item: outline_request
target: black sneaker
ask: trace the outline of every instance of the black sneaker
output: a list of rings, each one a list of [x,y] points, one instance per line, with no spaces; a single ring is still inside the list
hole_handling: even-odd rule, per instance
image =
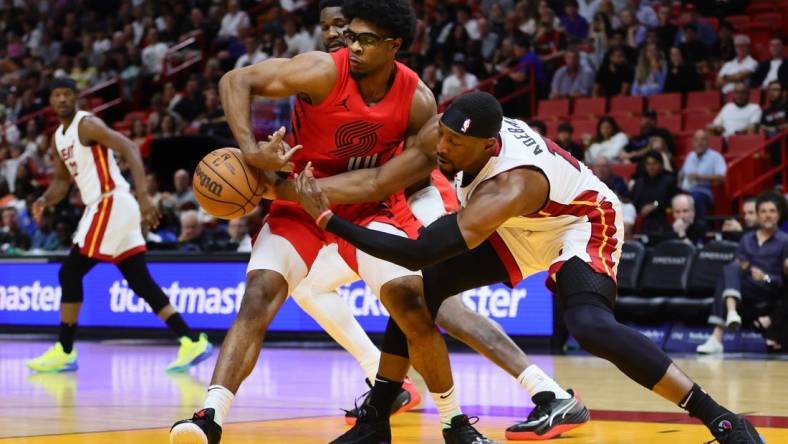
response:
[[[391,415],[394,415],[408,411],[421,403],[421,395],[409,378],[405,378],[402,388],[392,404]],[[356,423],[359,408],[368,405],[370,395],[371,391],[368,391],[362,395],[364,399],[360,406],[356,406],[350,410],[345,410],[345,423],[352,426]],[[365,378],[366,384],[371,388],[372,386],[369,380]]]
[[[364,405],[356,410],[359,415],[354,426],[345,433],[329,444],[391,444],[391,433],[389,420],[389,416],[380,417],[374,407],[369,405]]]
[[[710,430],[715,439],[706,443],[709,444],[716,442],[723,444],[766,444],[765,440],[757,431],[754,427],[744,416],[739,415],[724,414],[713,421],[714,426]]]
[[[546,440],[578,427],[589,421],[590,415],[588,410],[579,398],[575,394],[570,388],[568,392],[572,397],[568,399],[556,399],[554,392],[540,392],[533,396],[534,408],[526,420],[512,426],[506,430],[506,440]]]
[[[215,411],[211,408],[207,408],[196,412],[191,419],[182,420],[175,423],[170,430],[170,444],[219,444],[222,432],[222,428],[214,420]]]
[[[443,436],[445,444],[496,444],[496,442],[486,437],[476,430],[473,426],[478,421],[478,417],[469,417],[465,415],[457,415],[451,419],[450,429],[443,429]]]

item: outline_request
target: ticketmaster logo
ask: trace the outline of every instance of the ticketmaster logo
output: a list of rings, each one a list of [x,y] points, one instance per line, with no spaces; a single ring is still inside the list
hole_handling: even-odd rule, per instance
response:
[[[238,312],[245,289],[245,282],[240,282],[236,287],[199,287],[181,286],[180,282],[175,281],[168,287],[161,288],[169,298],[176,310],[181,313],[198,314],[229,314]],[[109,290],[111,311],[117,313],[126,312],[133,313],[148,312],[152,311],[149,305],[129,288],[125,279],[121,281],[114,281]]]
[[[37,280],[32,283],[32,285],[18,286],[13,285],[5,286],[0,285],[0,311],[58,311],[60,306],[61,291],[60,287],[41,285],[41,282]]]

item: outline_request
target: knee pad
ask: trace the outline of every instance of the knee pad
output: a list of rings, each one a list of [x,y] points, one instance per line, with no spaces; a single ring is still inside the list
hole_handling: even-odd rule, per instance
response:
[[[58,275],[59,281],[61,288],[61,303],[79,303],[83,302],[83,284],[82,279],[86,273],[82,271],[67,259],[60,268]]]
[[[590,304],[598,306],[612,312],[617,293],[617,288],[615,283],[609,276],[601,274],[592,269],[586,262],[575,256],[568,260],[561,268],[556,276],[557,300],[559,307],[564,311],[574,304]]]

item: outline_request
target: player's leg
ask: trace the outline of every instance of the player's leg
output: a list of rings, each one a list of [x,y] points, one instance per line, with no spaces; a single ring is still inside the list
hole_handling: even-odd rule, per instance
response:
[[[267,223],[254,244],[247,272],[245,292],[239,311],[225,338],[216,364],[203,408],[194,415],[192,419],[179,421],[174,424],[170,433],[170,444],[190,444],[196,442],[215,444],[221,439],[221,427],[241,383],[252,372],[259,356],[267,328],[293,288],[306,276],[308,269],[307,264],[292,243],[300,244],[309,243],[306,248],[312,251],[312,261],[320,247],[311,245],[316,240],[308,238],[308,233],[294,233],[288,238],[297,239],[301,234],[300,243],[272,233]]]
[[[611,278],[594,270],[586,262],[574,256],[563,265],[557,275],[558,303],[569,331],[585,350],[614,364],[631,379],[682,408],[705,424],[716,438],[722,443],[728,442],[762,444],[761,440],[752,425],[744,418],[735,414],[718,404],[678,367],[671,360],[660,348],[642,334],[618,322],[613,315],[613,306],[616,294],[616,286]]]
[[[423,285],[420,273],[410,271],[402,267],[382,261],[354,248],[359,274],[381,300],[393,319],[405,334],[410,360],[417,371],[423,376],[438,409],[444,428],[444,438],[447,442],[468,443],[486,443],[491,442],[472,427],[466,416],[462,414],[457,393],[453,383],[446,345],[432,319],[423,296]],[[366,407],[353,428],[334,442],[339,443],[366,443],[391,442],[390,429],[388,421],[392,403],[400,389],[408,367],[406,358],[389,355],[381,357],[381,364]],[[374,222],[368,228],[401,235],[405,234],[391,225]]]
[[[83,277],[100,261],[81,254],[78,248],[74,247],[64,261],[59,271],[58,276],[62,292],[60,307],[60,321],[58,342],[40,356],[27,362],[27,366],[33,370],[41,372],[52,372],[73,371],[78,368],[76,351],[74,347],[74,341],[77,328],[77,322],[83,299]]]
[[[339,345],[350,353],[357,361],[370,381],[374,381],[380,357],[380,351],[372,342],[353,315],[351,309],[342,300],[335,290],[340,286],[359,278],[339,255],[336,244],[329,244],[321,249],[306,278],[297,286],[292,295],[295,302],[321,326]]]
[[[148,269],[144,251],[140,252],[124,258],[116,264],[132,290],[140,297],[146,301],[153,311],[169,328],[179,338],[180,346],[177,358],[166,367],[167,372],[183,372],[212,355],[213,347],[205,333],[196,333],[187,325],[183,318],[170,303],[169,299],[152,277]]]

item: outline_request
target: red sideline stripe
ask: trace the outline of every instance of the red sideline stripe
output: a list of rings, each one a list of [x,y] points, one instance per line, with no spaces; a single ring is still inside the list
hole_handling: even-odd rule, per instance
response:
[[[113,261],[115,264],[122,262],[126,259],[133,256],[147,251],[145,244],[140,246],[134,247],[122,253],[114,258]]]
[[[509,275],[510,284],[513,288],[520,283],[523,279],[522,271],[520,269],[514,257],[508,247],[498,233],[495,232],[487,238],[505,267]]]

